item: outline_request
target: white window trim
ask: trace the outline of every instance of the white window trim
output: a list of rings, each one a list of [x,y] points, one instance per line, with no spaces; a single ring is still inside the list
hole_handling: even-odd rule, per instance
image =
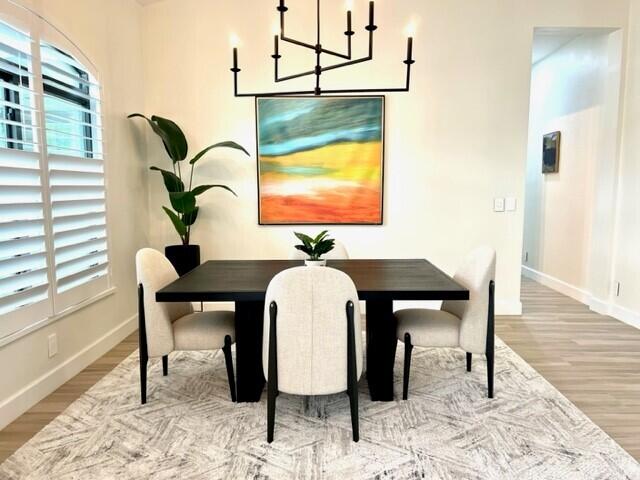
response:
[[[42,319],[23,328],[22,329],[0,338],[0,348],[5,346],[31,333],[47,326],[94,304],[116,293],[118,289],[114,286],[110,286],[108,289],[75,305],[71,306],[59,313]]]
[[[36,110],[41,112],[38,121],[39,158],[43,204],[43,219],[45,227],[45,241],[48,265],[47,274],[49,285],[47,300],[51,309],[50,314],[0,338],[0,348],[61,319],[75,313],[116,293],[117,289],[113,281],[112,244],[109,209],[109,167],[107,159],[109,155],[107,142],[108,130],[106,119],[106,96],[102,86],[101,76],[95,65],[69,37],[39,14],[31,9],[12,0],[6,0],[12,5],[19,8],[34,19],[30,24],[31,43],[35,46],[32,50],[32,63],[34,83]],[[74,49],[71,53],[68,48],[59,47],[64,51],[80,57],[83,67],[93,75],[99,87],[101,142],[105,199],[105,223],[108,263],[105,278],[106,288],[65,308],[59,312],[55,313],[57,297],[63,294],[53,292],[56,286],[53,280],[55,269],[55,251],[53,243],[53,225],[51,195],[49,179],[49,156],[47,147],[44,102],[44,87],[42,75],[41,52],[42,30],[45,25],[49,27]],[[17,28],[22,28],[23,20],[16,19]],[[46,40],[50,43],[58,45],[56,41]],[[5,314],[9,316],[18,311]],[[12,20],[7,20],[9,24],[13,24]]]

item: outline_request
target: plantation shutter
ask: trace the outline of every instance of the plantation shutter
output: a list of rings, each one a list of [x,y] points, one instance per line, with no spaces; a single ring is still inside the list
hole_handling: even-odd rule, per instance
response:
[[[100,102],[100,89],[95,79],[82,64],[70,55],[45,42],[41,42],[41,53],[46,140],[49,174],[55,271],[55,304],[58,311],[108,289],[108,269],[104,167],[102,147],[102,128]]]
[[[29,324],[52,315],[45,221],[45,203],[41,165],[41,152],[39,146],[39,133],[31,37],[27,34],[0,20],[0,284],[0,338],[19,330]]]

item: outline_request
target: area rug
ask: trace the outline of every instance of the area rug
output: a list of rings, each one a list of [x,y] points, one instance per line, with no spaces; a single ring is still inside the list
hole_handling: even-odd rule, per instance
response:
[[[360,381],[360,443],[352,443],[348,400],[346,394],[312,400],[323,408],[313,408],[301,397],[282,394],[278,397],[274,443],[266,443],[266,393],[257,404],[235,404],[230,401],[222,353],[177,353],[170,356],[169,377],[162,377],[159,361],[150,363],[148,404],[140,406],[137,353],[126,359],[0,466],[0,479],[265,479],[519,479],[640,479],[639,464],[504,343],[496,340],[496,397],[487,399],[485,359],[475,359],[472,373],[465,372],[464,352],[451,349],[414,349],[409,400],[380,403],[369,401],[365,379]],[[396,397],[401,397],[402,348],[398,349],[396,368]]]

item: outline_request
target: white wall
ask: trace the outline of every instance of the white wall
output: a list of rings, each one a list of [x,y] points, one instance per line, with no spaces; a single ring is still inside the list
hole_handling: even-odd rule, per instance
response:
[[[613,280],[621,283],[619,296],[612,295],[613,312],[620,318],[624,318],[640,328],[640,124],[640,0],[631,0],[630,31],[628,49],[628,63],[626,83],[624,119],[624,128],[618,191],[617,226]]]
[[[144,162],[138,159],[144,157],[143,142],[137,141],[126,114],[143,108],[143,83],[141,35],[142,9],[134,0],[85,0],[81,1],[53,0],[35,0],[25,2],[66,34],[97,67],[103,88],[107,174],[107,202],[111,260],[115,293],[87,307],[0,348],[0,428],[97,358],[136,328],[136,296],[134,254],[138,247],[147,244],[147,180]],[[47,349],[47,336],[54,332],[58,334],[59,354],[49,360]]]
[[[498,250],[497,296],[499,313],[519,312],[523,209],[513,213],[492,213],[492,198],[514,196],[523,205],[529,98],[531,45],[534,26],[626,27],[628,8],[627,0],[541,0],[536,2],[407,0],[377,3],[376,62],[323,75],[324,86],[402,85],[405,42],[402,33],[407,20],[413,16],[420,22],[414,47],[415,63],[412,92],[387,96],[385,175],[385,215],[383,227],[331,227],[332,233],[346,244],[354,257],[425,257],[452,273],[465,253],[477,245],[490,244]],[[183,126],[195,150],[219,139],[235,139],[255,153],[255,124],[253,100],[233,98],[228,37],[232,29],[240,36],[241,89],[272,89],[271,25],[275,18],[274,2],[243,0],[231,2],[191,0],[166,0],[145,7],[145,34],[146,112],[172,117]],[[214,191],[202,197],[201,217],[193,232],[194,242],[202,244],[203,258],[283,258],[293,240],[292,227],[258,227],[257,220],[256,161],[234,153],[219,153],[203,162],[198,177],[203,181],[224,181],[238,190],[239,199]],[[159,177],[150,177],[151,244],[159,249],[178,240],[159,206],[167,201]],[[326,44],[338,49],[342,43],[343,1],[324,1]],[[291,1],[290,35],[312,39],[312,10]],[[283,74],[314,64],[312,56],[303,57],[295,48],[283,47]],[[168,164],[158,143],[150,138],[149,163]],[[357,0],[353,25],[362,26],[366,23],[366,1]],[[294,82],[290,87],[309,86],[309,78]],[[358,51],[365,47],[360,34]]]
[[[589,267],[595,182],[594,175],[600,151],[600,132],[607,129],[606,118],[603,114],[607,76],[609,32],[598,34],[583,34],[532,66],[532,74],[525,198],[524,235],[523,249],[525,265],[537,271],[567,283],[580,290],[589,290]],[[561,132],[559,173],[542,174],[542,145],[543,135],[555,131]],[[548,35],[541,35],[534,38],[534,44],[539,39]],[[616,129],[611,133],[617,135]]]

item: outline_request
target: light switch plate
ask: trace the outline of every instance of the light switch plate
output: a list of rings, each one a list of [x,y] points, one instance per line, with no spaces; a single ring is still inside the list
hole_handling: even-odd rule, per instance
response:
[[[49,358],[53,357],[58,353],[58,349],[57,334],[56,335],[55,333],[48,336],[48,354]]]
[[[516,211],[517,207],[517,201],[515,197],[507,197],[505,200],[505,210],[508,211]]]
[[[504,212],[505,210],[505,199],[503,198],[494,198],[494,211],[497,212]]]

